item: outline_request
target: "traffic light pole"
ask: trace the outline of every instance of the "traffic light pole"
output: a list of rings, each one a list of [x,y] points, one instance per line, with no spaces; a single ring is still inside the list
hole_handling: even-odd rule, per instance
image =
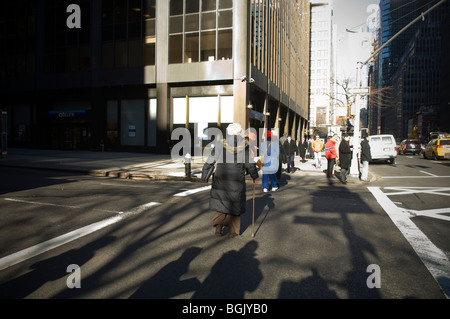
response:
[[[365,65],[366,64],[373,58],[390,43],[401,34],[414,24],[422,19],[423,20],[428,13],[429,13],[442,4],[448,0],[441,0],[433,6],[424,12],[422,14],[412,21],[397,33],[390,39],[373,53],[366,61],[361,64]]]

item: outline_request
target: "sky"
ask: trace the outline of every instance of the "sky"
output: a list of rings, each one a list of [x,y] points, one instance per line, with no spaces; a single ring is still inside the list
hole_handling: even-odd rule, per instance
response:
[[[346,32],[346,28],[353,31],[360,31],[362,26],[366,32],[366,24],[367,20],[373,11],[367,12],[369,5],[374,4],[378,5],[380,0],[334,0],[333,5],[334,17],[333,15],[334,22],[337,26],[338,34],[338,55],[337,59],[338,69],[338,79],[351,78],[355,81],[357,62],[367,60],[370,56],[370,50],[367,45],[366,48],[358,48],[358,40],[360,44],[367,35],[361,34],[359,35]]]

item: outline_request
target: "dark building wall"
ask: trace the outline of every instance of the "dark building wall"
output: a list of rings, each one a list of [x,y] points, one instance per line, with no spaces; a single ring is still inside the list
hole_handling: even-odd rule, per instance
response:
[[[387,88],[390,95],[389,102],[382,107],[382,133],[392,133],[399,139],[408,137],[408,120],[418,112],[425,112],[436,111],[441,108],[443,96],[443,87],[441,82],[445,80],[445,66],[442,61],[442,56],[446,54],[442,42],[442,36],[448,28],[448,16],[450,9],[449,3],[444,3],[426,16],[424,20],[416,23],[383,50],[378,70],[381,78],[373,79],[379,81],[378,89],[383,90]],[[434,4],[427,1],[419,1],[408,3],[404,1],[387,1],[381,1],[382,7],[382,14],[385,18],[382,23],[380,36],[385,42],[423,12],[430,8]],[[412,12],[403,11],[408,8]]]
[[[299,1],[300,7],[285,1],[281,6],[274,6],[275,1],[235,0],[203,1],[209,5],[195,7],[195,1],[163,0],[19,0],[0,2],[0,108],[8,110],[10,146],[17,146],[88,149],[97,150],[101,148],[168,152],[173,125],[173,99],[185,97],[187,106],[192,99],[216,97],[231,105],[229,97],[234,97],[234,121],[248,124],[247,101],[256,100],[255,110],[262,114],[266,100],[269,108],[266,123],[280,124],[276,117],[280,110],[286,114],[293,113],[285,128],[290,132],[299,126],[300,120],[292,121],[295,116],[308,117],[308,90],[309,14],[300,20],[294,19],[303,12],[309,12],[309,1]],[[253,46],[267,43],[265,52],[252,61],[247,50],[256,27],[249,24],[257,4],[264,17],[263,23],[267,31],[263,42],[254,42]],[[70,29],[66,24],[69,14],[66,10],[69,4],[78,4],[81,9],[81,29]],[[207,45],[199,45],[197,50],[184,44],[191,32],[206,42],[215,32],[217,41],[212,41]],[[183,25],[180,21],[197,17],[198,25]],[[243,74],[249,78],[252,74],[254,83],[240,81]],[[262,92],[264,99],[252,97],[251,92]],[[211,23],[203,26],[201,17],[207,18]],[[186,4],[186,8],[181,13],[179,4]],[[140,135],[132,142],[134,131]],[[284,60],[283,69],[276,63]],[[281,22],[293,22],[290,27]],[[283,32],[283,42],[278,41]],[[260,74],[251,73],[255,68]]]

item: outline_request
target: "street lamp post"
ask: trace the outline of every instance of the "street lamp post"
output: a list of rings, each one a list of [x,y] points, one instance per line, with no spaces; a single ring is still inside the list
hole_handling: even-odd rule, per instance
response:
[[[360,124],[360,113],[362,101],[362,92],[353,92],[355,95],[355,111],[354,128],[353,143],[353,147],[352,160],[350,170],[350,175],[355,176],[359,176],[359,159],[361,139]],[[357,67],[357,85],[361,90],[361,72],[363,65],[361,62],[361,65]],[[360,64],[360,62],[357,63]]]

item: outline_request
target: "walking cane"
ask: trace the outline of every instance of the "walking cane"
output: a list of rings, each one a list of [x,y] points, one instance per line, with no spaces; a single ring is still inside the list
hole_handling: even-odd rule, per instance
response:
[[[253,209],[252,226],[252,238],[256,237],[255,236],[254,229],[254,225],[255,209],[255,183],[256,183],[254,179],[253,181]]]

